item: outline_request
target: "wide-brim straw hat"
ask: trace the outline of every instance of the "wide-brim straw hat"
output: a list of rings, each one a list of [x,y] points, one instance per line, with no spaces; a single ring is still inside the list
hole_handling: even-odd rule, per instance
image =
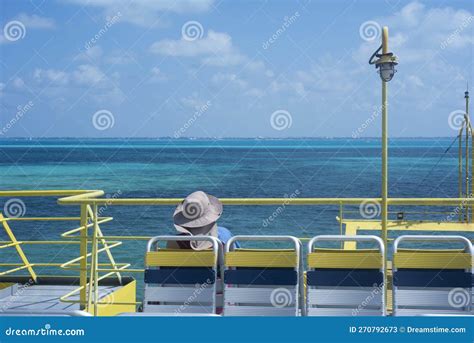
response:
[[[176,208],[173,215],[174,225],[178,232],[189,235],[207,235],[218,238],[218,231],[216,222],[220,217],[223,210],[223,206],[219,199],[202,191],[196,191],[187,196]],[[211,242],[203,241],[192,241],[190,245],[193,250],[202,250],[210,248],[212,244]]]

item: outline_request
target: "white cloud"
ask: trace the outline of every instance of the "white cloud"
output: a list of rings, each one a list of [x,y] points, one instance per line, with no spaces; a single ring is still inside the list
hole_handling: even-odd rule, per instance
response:
[[[35,80],[39,82],[41,82],[46,81],[56,85],[65,85],[69,83],[70,78],[69,74],[63,71],[52,69],[36,69],[33,75]]]
[[[93,61],[97,61],[102,57],[103,53],[103,51],[101,47],[97,45],[90,48],[78,54],[75,58],[76,60],[83,61],[89,61],[87,62]]]
[[[209,30],[209,31],[206,37],[193,41],[186,40],[182,38],[179,40],[173,40],[167,39],[156,42],[151,46],[151,51],[156,54],[175,57],[180,56],[188,57],[217,54],[222,54],[226,55],[231,53],[233,49],[231,37],[225,33],[220,33]]]
[[[256,97],[259,98],[264,96],[265,94],[266,93],[262,90],[257,88],[252,88],[245,92],[245,95],[252,97]]]
[[[206,36],[201,39],[190,41],[182,38],[177,40],[166,39],[153,43],[150,49],[153,53],[166,56],[177,57],[197,57],[201,58],[201,62],[208,65],[219,67],[224,67],[240,65],[244,65],[250,71],[265,70],[264,62],[251,60],[246,56],[238,51],[238,50],[233,44],[231,36],[226,33],[222,33],[209,30]]]
[[[454,51],[474,45],[474,38],[472,35],[474,24],[474,16],[471,12],[461,9],[455,9],[451,7],[435,8],[428,8],[420,2],[415,1],[404,6],[399,12],[387,17],[375,18],[375,21],[390,27],[390,49],[396,52],[398,55],[403,56],[403,62],[424,62],[431,58],[437,53],[445,51]],[[354,56],[360,63],[366,63],[366,59],[376,48],[380,44],[378,39],[370,42],[363,42]]]
[[[413,2],[402,8],[398,15],[399,19],[405,26],[410,27],[414,27],[418,25],[422,16],[425,6],[422,4],[418,2]]]
[[[424,85],[423,81],[416,75],[409,75],[407,79],[410,84],[416,87],[423,87]]]
[[[206,100],[199,97],[199,95],[195,92],[190,96],[181,98],[181,102],[184,106],[189,107],[195,110],[197,110],[202,107],[205,106],[209,99]]]
[[[136,57],[134,53],[128,52],[123,53],[121,52],[116,51],[111,53],[111,55],[106,57],[106,62],[110,64],[121,65],[125,65],[130,64],[134,62],[136,62]]]
[[[158,67],[153,67],[150,71],[151,76],[149,80],[149,82],[153,82],[152,83],[156,82],[160,82],[165,81],[168,79]]]
[[[88,64],[84,64],[79,66],[74,70],[70,72],[52,69],[36,69],[34,72],[34,77],[37,82],[48,82],[56,86],[68,85],[69,84],[84,85],[91,86],[106,82],[107,77],[98,67]]]
[[[90,85],[97,84],[101,82],[106,80],[106,76],[98,67],[91,65],[80,65],[72,74],[74,80],[77,84],[82,85]]]
[[[403,74],[397,74],[394,80],[403,84],[407,92],[406,96],[410,96],[414,100],[421,95],[415,91],[427,84],[436,84],[438,88],[451,81],[461,71],[446,64],[438,54],[445,52],[457,52],[460,47],[472,46],[474,41],[471,35],[474,25],[474,18],[471,13],[464,10],[457,10],[449,7],[439,8],[428,8],[424,5],[416,1],[406,5],[399,11],[390,16],[373,19],[379,23],[390,27],[390,48],[400,58],[400,65],[397,69],[403,70]],[[301,69],[285,77],[280,77],[270,83],[269,90],[276,93],[282,92],[293,93],[301,96],[306,95],[311,95],[316,99],[331,97],[330,102],[337,96],[351,92],[358,93],[361,83],[367,76],[369,72],[375,73],[375,68],[367,66],[368,57],[379,47],[380,39],[368,42],[361,39],[360,44],[350,58],[339,58],[329,55],[320,56],[312,66],[306,69]],[[443,50],[442,42],[454,34]],[[452,61],[451,57],[445,60]],[[468,54],[470,49],[465,49]]]
[[[17,20],[24,24],[27,30],[30,29],[51,29],[55,28],[55,23],[53,19],[51,18],[41,17],[35,14],[31,15],[29,15],[25,13],[22,13],[17,16],[16,20]]]
[[[229,84],[236,86],[241,89],[245,89],[247,87],[248,83],[240,78],[237,74],[233,73],[217,73],[212,77],[211,82],[216,85],[226,86],[227,85],[231,85]]]
[[[294,93],[299,97],[306,97],[308,93],[308,92],[303,82],[298,81],[278,80],[273,80],[270,84],[269,88],[272,92],[276,93],[285,92]]]
[[[107,75],[97,66],[89,64],[83,64],[70,71],[64,71],[53,69],[35,69],[33,76],[37,84],[52,101],[51,106],[55,109],[54,101],[60,97],[68,99],[71,104],[77,102],[78,92],[78,88],[83,96],[91,99],[98,103],[109,102],[119,103],[125,99],[125,95],[118,85],[120,76],[117,72]]]
[[[17,76],[12,80],[13,87],[16,89],[24,89],[25,87],[25,83],[23,79]]]
[[[104,53],[103,49],[98,45],[86,49],[74,57],[78,61],[83,61],[91,63],[98,64],[104,61],[105,62],[110,65],[125,65],[130,64],[136,61],[135,53],[129,52],[113,51],[109,53]]]
[[[102,9],[105,16],[111,16],[119,12],[122,14],[121,21],[130,23],[141,26],[149,26],[161,22],[163,17],[166,12],[171,12],[180,14],[185,13],[198,13],[207,11],[212,8],[213,0],[143,0],[139,1],[119,0],[66,0],[67,2],[77,4],[81,6],[88,6]]]

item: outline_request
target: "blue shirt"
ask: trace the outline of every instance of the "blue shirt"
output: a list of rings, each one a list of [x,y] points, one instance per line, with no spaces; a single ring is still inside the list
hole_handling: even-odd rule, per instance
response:
[[[224,245],[227,244],[227,243],[233,235],[232,234],[228,229],[224,227],[218,226],[218,238]],[[236,248],[240,248],[240,244],[237,242],[235,242],[234,245]]]
[[[224,227],[218,226],[217,230],[218,232],[218,236],[217,238],[225,245],[229,241],[231,237],[233,237],[232,233],[228,229]],[[189,249],[191,248],[188,242],[173,241],[169,241],[168,244],[168,248],[174,248]],[[235,242],[234,245],[235,248],[240,248],[240,246],[239,242]],[[182,233],[178,235],[186,235]]]

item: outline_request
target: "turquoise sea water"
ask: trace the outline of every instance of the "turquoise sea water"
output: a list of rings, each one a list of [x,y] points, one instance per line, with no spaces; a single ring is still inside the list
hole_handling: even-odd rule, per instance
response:
[[[139,139],[81,140],[75,139],[19,140],[0,140],[0,190],[58,189],[103,189],[109,197],[182,197],[195,190],[202,190],[220,197],[380,197],[380,139],[316,139],[260,140],[255,139],[211,140],[163,140]],[[444,153],[454,138],[434,138],[430,139],[394,139],[390,141],[389,160],[389,194],[393,197],[457,197],[457,143],[449,152]],[[301,237],[309,237],[318,234],[340,232],[335,218],[339,208],[332,206],[282,206],[226,206],[220,224],[230,228],[234,234],[290,234]],[[174,233],[172,222],[173,207],[142,206],[138,207],[121,206],[102,208],[102,216],[114,216],[114,221],[101,226],[105,234],[124,235],[153,235]],[[78,222],[10,222],[19,240],[59,239],[60,233],[78,226]],[[23,198],[26,208],[25,216],[78,215],[78,207],[57,206],[56,199],[42,198]],[[69,245],[52,249],[33,246],[25,248],[34,262],[62,262],[78,255],[78,246]],[[119,261],[133,261],[135,266],[141,267],[145,242],[130,241],[115,251]],[[3,249],[0,253],[3,261],[16,262],[17,257]],[[349,208],[346,217],[360,217],[357,207]],[[407,219],[417,219],[417,215],[407,215]],[[8,199],[0,199],[2,208]],[[278,212],[273,221],[267,221]]]

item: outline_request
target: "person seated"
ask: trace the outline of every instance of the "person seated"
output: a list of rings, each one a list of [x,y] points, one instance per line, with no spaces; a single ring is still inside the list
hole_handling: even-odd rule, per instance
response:
[[[219,199],[202,191],[197,191],[188,195],[176,208],[173,215],[174,226],[180,235],[206,235],[218,238],[221,242],[225,245],[233,235],[228,229],[222,226],[218,226],[217,221],[221,217],[223,210],[223,205]],[[212,243],[207,241],[169,241],[167,247],[173,249],[184,249],[203,250],[212,248]],[[237,249],[240,245],[236,242]]]

